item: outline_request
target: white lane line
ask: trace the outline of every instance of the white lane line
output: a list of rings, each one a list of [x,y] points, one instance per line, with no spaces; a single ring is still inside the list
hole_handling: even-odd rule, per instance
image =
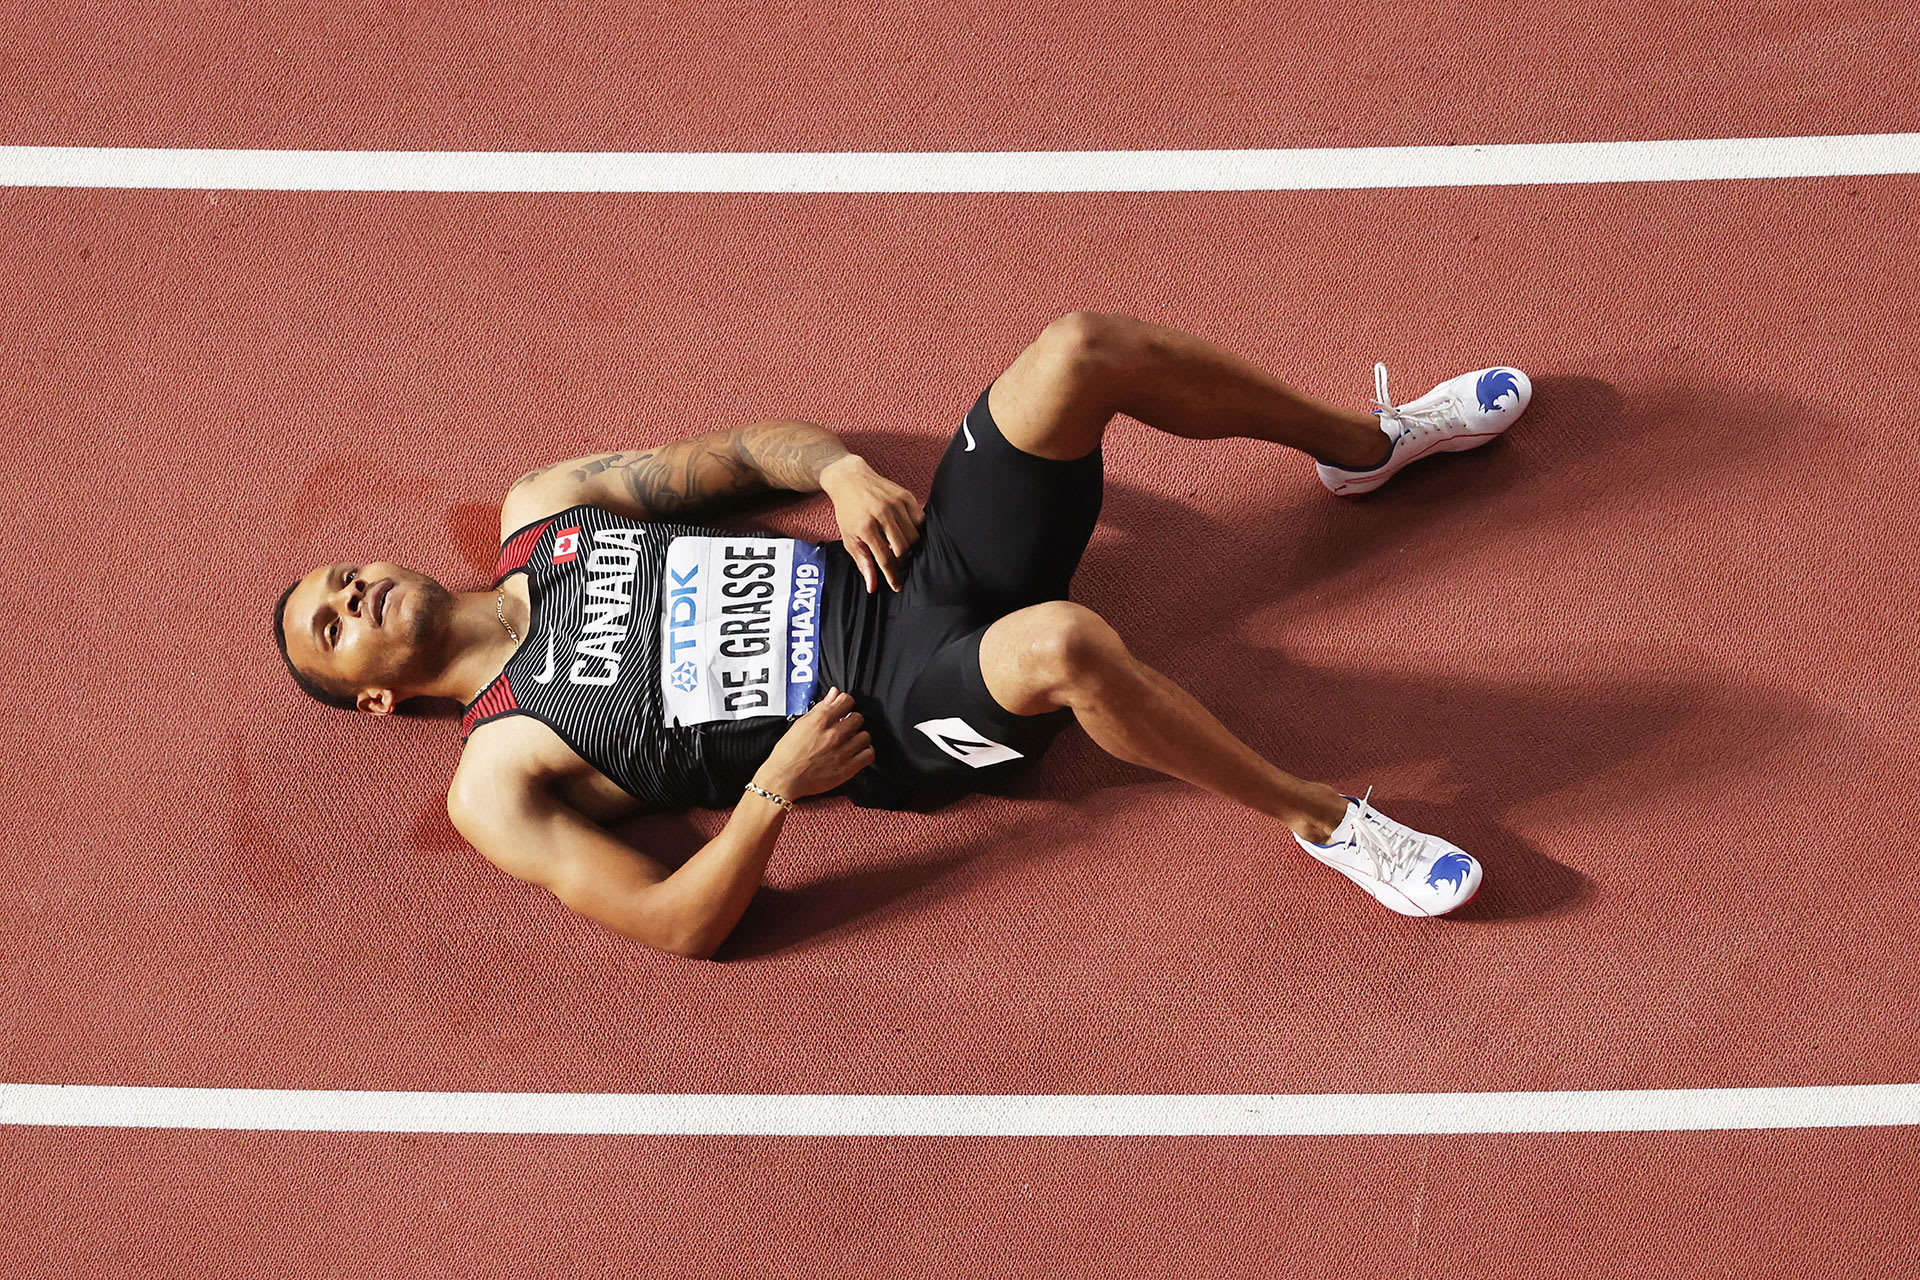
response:
[[[1218,191],[1339,189],[1817,177],[1920,173],[1920,133],[1833,136],[1320,149],[901,153],[612,153],[422,152],[0,147],[0,186],[111,188],[486,192],[875,193]]]
[[[887,1136],[1256,1136],[1664,1131],[1920,1125],[1920,1084],[1563,1092],[1255,1095],[808,1095],[460,1093],[278,1090],[0,1084],[0,1124],[153,1128],[403,1132],[856,1137]]]

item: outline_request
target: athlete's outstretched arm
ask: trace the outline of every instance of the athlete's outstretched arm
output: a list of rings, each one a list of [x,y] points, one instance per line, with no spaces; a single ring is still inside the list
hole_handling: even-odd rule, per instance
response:
[[[514,772],[463,767],[448,794],[448,812],[458,830],[485,856],[515,876],[542,885],[569,907],[639,944],[690,958],[710,959],[738,922],[757,889],[785,821],[786,809],[760,796],[745,792],[723,830],[675,871],[637,852],[556,796],[540,779]],[[849,696],[835,692],[792,725],[755,776],[755,783],[788,799],[818,794],[841,784],[873,760],[870,740]]]

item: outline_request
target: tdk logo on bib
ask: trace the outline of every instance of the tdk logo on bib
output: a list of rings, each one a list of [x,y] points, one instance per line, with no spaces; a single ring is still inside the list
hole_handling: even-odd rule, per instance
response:
[[[684,725],[775,715],[797,715],[805,712],[815,677],[822,560],[817,547],[791,539],[675,537],[669,546],[662,588],[661,684],[667,717]]]

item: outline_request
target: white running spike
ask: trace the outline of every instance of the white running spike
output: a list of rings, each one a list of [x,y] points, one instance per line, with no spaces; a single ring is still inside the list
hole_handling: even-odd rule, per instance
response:
[[[1497,366],[1464,374],[1440,384],[1419,399],[1395,407],[1389,398],[1386,366],[1375,364],[1375,397],[1381,428],[1393,444],[1386,460],[1372,468],[1352,470],[1316,462],[1317,475],[1331,492],[1345,497],[1374,491],[1405,466],[1432,453],[1465,451],[1489,443],[1520,417],[1530,402],[1532,387],[1527,375],[1516,368]]]
[[[1480,887],[1484,872],[1478,861],[1451,843],[1394,821],[1370,806],[1371,787],[1362,798],[1345,797],[1350,801],[1345,816],[1324,845],[1310,842],[1295,834],[1296,841],[1310,854],[1353,880],[1389,909],[1408,916],[1436,916],[1455,909],[1471,899]]]

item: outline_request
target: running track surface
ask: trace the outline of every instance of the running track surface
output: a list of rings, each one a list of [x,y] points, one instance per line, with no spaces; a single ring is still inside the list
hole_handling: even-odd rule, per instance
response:
[[[703,5],[595,0],[555,7],[485,0],[448,7],[268,0],[244,6],[48,0],[15,26],[9,59],[0,63],[0,136],[13,145],[568,150],[987,150],[1388,145],[1906,132],[1920,124],[1920,99],[1905,90],[1919,47],[1911,6],[1900,0],[1840,0],[1819,6],[1776,0],[1730,8],[1713,0],[1602,0],[1573,7],[1462,0],[1430,6],[1309,0],[1283,6],[1219,0],[1180,4],[937,0],[901,6],[739,0]]]
[[[1864,1083],[1920,1079],[1919,984],[1904,893],[1917,829],[1909,697],[1910,401],[1897,358],[1914,328],[1916,178],[1189,196],[537,197],[0,191],[0,396],[20,442],[8,466],[14,623],[0,633],[0,693],[24,709],[0,759],[20,798],[6,880],[4,1079],[37,1082],[332,1088],[653,1092],[1366,1092]],[[537,462],[780,414],[822,420],[916,490],[969,402],[1049,317],[1076,306],[1126,311],[1203,332],[1316,394],[1363,406],[1379,357],[1402,398],[1460,370],[1506,361],[1535,377],[1530,414],[1494,449],[1426,464],[1360,504],[1330,499],[1302,460],[1250,442],[1190,445],[1121,422],[1108,440],[1108,509],[1075,593],[1267,754],[1478,852],[1490,882],[1462,920],[1393,918],[1225,802],[1111,761],[1073,734],[1018,798],[973,800],[930,819],[817,806],[798,816],[725,966],[641,954],[488,867],[451,832],[441,804],[458,730],[445,718],[368,725],[305,702],[279,670],[266,610],[288,580],[326,558],[392,556],[463,588],[487,576],[504,486]],[[221,1274],[525,1274],[557,1266],[657,1274],[1081,1274],[1187,1266],[1190,1274],[1908,1274],[1913,1130],[1246,1140],[724,1140],[7,1130],[0,1140],[25,1229],[0,1242],[14,1274]],[[618,20],[654,88],[612,111],[604,81],[561,69],[580,32],[430,31],[403,75],[397,45],[288,14],[277,67],[223,53],[215,18],[117,25],[126,57],[43,12],[0,100],[0,142],[80,145],[731,146],[1329,145],[1891,131],[1915,127],[1883,85],[1915,34],[1869,12],[1718,27],[1703,8],[1687,33],[1624,14],[1605,48],[1519,31],[1513,81],[1328,109],[1323,88],[1431,44],[1384,13],[1258,33],[1287,79],[1237,42],[1224,66],[1193,32],[1246,20],[1209,10],[1176,40],[1116,26],[1105,56],[1060,17],[1007,70],[1004,32],[916,37],[917,74],[882,56],[807,113],[765,74],[802,35]],[[685,853],[718,823],[632,825],[636,844]],[[829,536],[820,502],[772,512],[776,528]],[[1687,92],[1644,96],[1669,63],[1685,56]],[[695,77],[698,43],[746,53]],[[1854,33],[1837,74],[1820,69],[1835,29]]]

